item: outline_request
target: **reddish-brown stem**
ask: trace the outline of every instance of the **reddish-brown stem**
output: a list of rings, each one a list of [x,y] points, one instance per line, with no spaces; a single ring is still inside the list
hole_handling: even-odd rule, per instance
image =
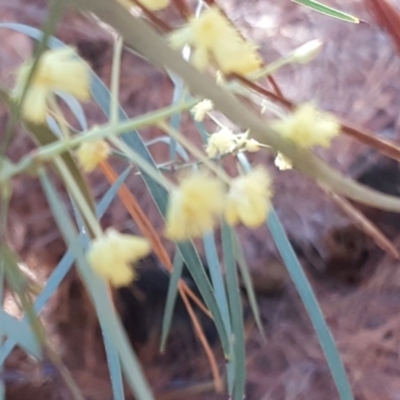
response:
[[[385,155],[400,162],[400,147],[396,142],[375,137],[373,134],[359,127],[355,127],[347,122],[341,121],[341,127],[343,132],[349,136],[362,143],[375,149]],[[295,109],[297,105],[284,97],[277,94],[245,78],[235,74],[235,78],[251,89],[259,94],[277,102],[288,109],[291,110]]]
[[[263,96],[271,99],[279,103],[287,108],[291,110],[295,107],[293,103],[285,98],[282,94],[275,93],[261,86],[254,82],[253,82],[242,76],[237,74],[232,74],[232,77],[239,81],[252,90],[258,93]],[[280,91],[278,87],[279,93]]]
[[[355,207],[347,200],[327,189],[324,191],[326,191],[331,198],[349,217],[353,219],[357,226],[361,229],[369,236],[373,239],[376,245],[396,259],[399,259],[400,254],[393,243],[387,238],[381,230],[366,217]]]
[[[270,84],[275,92],[279,97],[284,98],[283,94],[277,83],[273,77],[272,75],[268,75],[267,79]]]
[[[398,53],[400,50],[400,14],[397,9],[385,0],[365,0],[365,2],[369,7],[372,11],[378,23],[384,27],[388,31],[395,43],[397,48]]]

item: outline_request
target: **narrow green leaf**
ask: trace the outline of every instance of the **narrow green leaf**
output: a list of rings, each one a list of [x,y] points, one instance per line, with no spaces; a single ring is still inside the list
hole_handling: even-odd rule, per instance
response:
[[[38,345],[43,347],[45,343],[45,338],[42,325],[41,324],[33,310],[32,302],[29,296],[30,287],[29,286],[29,282],[27,278],[19,268],[17,255],[4,243],[0,245],[0,268],[2,271],[9,287],[13,294],[17,296],[21,309],[25,312],[27,321],[23,322],[30,326],[35,336]]]
[[[172,73],[168,73],[174,85],[174,90],[173,95],[172,104],[176,104],[183,99],[184,91],[184,84],[183,80],[179,77]],[[170,160],[175,162],[176,158],[177,148],[177,143],[175,139],[171,139],[170,144]],[[174,114],[170,120],[170,124],[174,129],[178,130],[181,122],[181,114]]]
[[[50,276],[44,288],[35,301],[34,308],[35,313],[40,313],[46,304],[63,280],[70,269],[75,259],[74,254],[70,248],[65,254],[60,262]],[[113,199],[114,199],[118,190],[129,174],[131,167],[128,167],[118,178],[114,184],[110,187],[99,203],[97,210],[97,216],[101,218]],[[13,349],[16,343],[12,338],[8,338],[4,344],[0,347],[0,364],[2,366],[5,360]]]
[[[0,336],[4,335],[4,336],[8,338],[12,338],[21,348],[29,354],[37,358],[41,358],[41,349],[38,341],[35,334],[34,334],[30,325],[25,321],[20,321],[6,312],[0,308]]]
[[[260,313],[255,293],[253,284],[248,265],[245,259],[239,239],[235,231],[232,231],[233,237],[233,249],[235,256],[236,261],[237,261],[242,278],[243,282],[254,318],[257,326],[264,340],[265,340],[265,335],[261,320]]]
[[[112,343],[116,346],[123,369],[132,391],[138,400],[153,400],[154,398],[148,385],[140,365],[129,343],[128,339],[116,314],[112,304],[107,294],[107,289],[104,281],[94,274],[86,259],[83,247],[70,218],[66,211],[64,206],[53,185],[42,168],[39,177],[51,209],[59,228],[63,235],[69,247],[74,253],[77,259],[78,269],[92,299],[101,325]]]
[[[110,377],[114,400],[124,400],[125,398],[121,366],[120,360],[117,349],[111,338],[105,330],[103,330],[103,339],[106,353],[107,361],[110,373]]]
[[[61,98],[62,98],[73,114],[80,125],[81,129],[81,130],[86,131],[88,128],[87,120],[85,116],[85,114],[81,105],[79,101],[73,96],[67,93],[61,92],[57,92],[57,95]]]
[[[297,290],[311,320],[324,353],[340,396],[341,400],[354,400],[352,390],[342,361],[334,340],[321,310],[317,299],[296,255],[291,245],[276,213],[273,208],[268,219],[268,225],[279,252],[286,266],[290,276]]]
[[[173,270],[170,278],[165,307],[163,316],[160,349],[161,352],[164,352],[167,338],[170,330],[173,314],[174,309],[178,292],[178,283],[180,278],[182,274],[184,264],[182,256],[180,252],[176,250],[173,262]]]
[[[0,383],[0,400],[5,400],[5,384],[2,380]],[[3,368],[1,366],[0,370],[0,374],[4,372]]]
[[[132,166],[128,166],[122,173],[120,173],[118,177],[114,183],[110,187],[104,195],[97,207],[96,214],[99,219],[103,216],[106,210],[110,205],[112,201],[116,198],[118,192],[122,185],[126,180],[132,170]]]
[[[285,264],[291,278],[299,294],[313,325],[330,369],[334,380],[339,392],[341,400],[352,400],[354,399],[349,381],[341,358],[329,328],[325,320],[321,309],[315,295],[285,232],[273,207],[266,223],[271,233],[277,248]],[[243,168],[247,173],[251,170],[251,166],[245,155],[241,153],[238,158]]]
[[[223,275],[220,266],[220,262],[218,258],[217,250],[213,233],[209,233],[203,237],[203,241],[204,245],[207,264],[209,269],[210,273],[211,280],[215,295],[216,300],[221,313],[224,324],[227,333],[228,339],[231,335],[231,324],[229,312],[228,303],[224,282]]]
[[[153,139],[149,141],[145,142],[146,147],[149,147],[154,144],[162,142],[167,144],[171,147],[173,139],[171,137],[167,136],[162,136]],[[187,152],[183,146],[175,141],[176,153],[186,162],[190,161],[189,160],[189,156]]]
[[[3,264],[2,263],[1,259],[0,260],[0,298],[3,299],[4,293],[4,269],[1,264]],[[4,400],[5,398],[5,384],[4,382],[0,380],[0,400]],[[4,369],[4,364],[2,361],[0,364],[0,374],[3,373]],[[6,339],[5,338],[0,336],[0,346],[2,347],[4,342]],[[0,326],[1,328],[4,322],[0,319]],[[0,259],[1,258],[1,254],[0,253]]]
[[[207,307],[213,315],[216,328],[217,329],[225,356],[228,356],[230,347],[227,334],[221,314],[221,312],[216,301],[213,289],[200,258],[196,250],[191,242],[179,242],[177,246],[190,273],[201,294],[204,301]]]
[[[359,19],[349,14],[345,13],[316,1],[312,0],[291,0],[294,2],[300,4],[316,11],[325,15],[345,21],[358,24],[360,21]]]
[[[245,393],[246,369],[245,345],[242,304],[236,265],[233,248],[235,246],[232,229],[223,221],[221,231],[225,268],[226,266],[226,276],[228,296],[230,312],[232,324],[232,339],[234,370],[233,400],[243,400]]]

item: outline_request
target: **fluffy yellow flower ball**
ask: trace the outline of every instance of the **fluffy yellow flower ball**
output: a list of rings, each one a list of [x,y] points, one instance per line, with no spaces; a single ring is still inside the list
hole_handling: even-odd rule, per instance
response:
[[[167,225],[166,232],[167,237],[175,241],[181,241],[196,237],[200,237],[204,234],[213,230],[224,210],[225,196],[223,184],[216,178],[211,176],[204,172],[197,172],[183,178],[179,186],[172,191],[169,198],[166,220]]]
[[[299,148],[311,148],[318,145],[324,147],[329,147],[332,139],[340,133],[341,127],[339,122],[333,115],[319,110],[309,103],[306,103],[298,107],[291,116],[283,120],[273,123],[272,127],[280,133],[284,137],[294,142]]]
[[[271,207],[272,187],[272,180],[267,170],[263,166],[258,166],[246,175],[240,176],[232,180],[226,203],[225,212],[225,218],[228,224],[233,226],[241,222],[246,226],[250,228],[257,228],[265,222]]]
[[[206,153],[209,157],[213,158],[217,156],[222,155],[229,153],[234,150],[237,142],[237,137],[232,132],[232,131],[227,128],[222,128],[221,130],[209,136],[206,149]]]
[[[45,51],[40,58],[34,73],[22,105],[22,115],[28,120],[35,123],[41,123],[45,121],[49,96],[58,91],[68,93],[74,96],[79,100],[86,101],[90,99],[90,70],[87,64],[82,59],[78,58],[74,49],[70,47],[65,47],[57,49]],[[17,74],[17,78],[15,87],[13,91],[13,97],[18,101],[21,97],[33,64],[33,59],[21,66]]]
[[[261,59],[257,51],[257,47],[244,39],[232,25],[230,21],[221,13],[217,7],[211,7],[206,10],[197,18],[191,19],[187,25],[177,30],[170,35],[170,42],[173,48],[182,48],[186,43],[194,47],[193,62],[196,67],[202,70],[211,62],[215,62],[217,66],[224,74],[235,73],[242,75],[246,75],[259,69],[262,63]]]
[[[95,239],[92,243],[92,245],[87,254],[87,258],[95,273],[111,283],[111,285],[117,287],[125,286],[132,282],[135,278],[135,272],[133,264],[150,253],[151,247],[149,242],[144,238],[126,234],[121,234],[113,229],[108,229],[103,236]]]
[[[274,161],[275,165],[280,171],[284,171],[289,170],[293,168],[292,162],[286,157],[281,153],[279,151]]]
[[[95,141],[82,143],[79,147],[76,154],[79,162],[83,169],[87,172],[92,172],[97,166],[101,162],[107,159],[110,153],[110,148],[108,144],[105,140],[97,140]]]
[[[191,111],[194,117],[195,121],[203,121],[207,113],[213,109],[213,103],[208,99],[204,99],[193,107]]]

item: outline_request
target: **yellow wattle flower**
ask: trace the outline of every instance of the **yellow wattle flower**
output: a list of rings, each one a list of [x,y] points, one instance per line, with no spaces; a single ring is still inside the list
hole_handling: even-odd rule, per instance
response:
[[[110,148],[108,144],[105,140],[95,140],[97,141],[86,142],[81,144],[78,148],[76,154],[79,162],[83,169],[87,172],[92,172],[97,166],[101,162],[107,159],[110,153]]]
[[[45,51],[40,58],[27,91],[21,108],[22,114],[27,120],[36,123],[41,123],[45,121],[48,101],[50,96],[58,91],[71,94],[81,101],[86,101],[90,99],[90,69],[86,62],[77,57],[75,49],[67,47],[50,50]],[[16,100],[20,99],[31,69],[33,64],[33,60],[29,60],[21,66],[17,73],[16,84],[13,91],[13,96]]]
[[[195,105],[191,110],[192,114],[193,114],[195,121],[203,121],[207,113],[213,109],[213,104],[209,99],[205,99]]]
[[[284,171],[292,169],[293,167],[291,160],[284,156],[282,153],[278,152],[277,156],[275,158],[274,163],[277,168],[281,171]]]
[[[87,254],[87,258],[92,268],[97,275],[110,282],[111,285],[117,287],[125,286],[131,283],[135,278],[134,264],[139,260],[149,254],[151,250],[150,244],[146,239],[134,235],[122,234],[113,229],[108,229],[103,236],[95,239],[92,244]]]
[[[225,218],[228,224],[233,226],[241,222],[246,226],[250,228],[256,228],[263,224],[266,220],[271,207],[272,187],[272,180],[267,170],[263,166],[258,166],[246,175],[240,176],[232,180],[226,203],[225,212]]]
[[[182,48],[186,43],[194,47],[193,62],[196,67],[202,70],[213,61],[217,66],[224,74],[234,73],[245,75],[254,72],[260,68],[262,61],[257,51],[257,47],[244,39],[232,25],[230,21],[221,13],[217,7],[211,7],[206,10],[197,18],[191,19],[188,24],[172,33],[169,38],[172,47],[177,48]]]
[[[227,128],[222,128],[221,130],[209,136],[207,144],[206,151],[207,156],[212,158],[229,153],[234,150],[237,142],[237,137],[232,132],[232,131]]]
[[[166,236],[173,241],[181,241],[196,237],[200,237],[204,234],[213,230],[223,212],[225,200],[224,185],[216,178],[211,176],[204,172],[197,172],[183,178],[179,186],[172,191],[169,198],[166,219]]]
[[[331,114],[319,110],[309,103],[299,105],[292,115],[287,118],[272,124],[272,127],[284,137],[294,142],[298,147],[307,149],[316,146],[329,147],[332,139],[340,133],[341,127],[339,121]]]
[[[260,143],[256,140],[252,138],[251,138],[249,139],[248,139],[244,142],[243,149],[245,151],[254,153],[259,151],[261,147]]]

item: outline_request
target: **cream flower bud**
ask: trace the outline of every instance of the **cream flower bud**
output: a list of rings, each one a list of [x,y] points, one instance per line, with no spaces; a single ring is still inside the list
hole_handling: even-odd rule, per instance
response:
[[[289,170],[293,168],[293,166],[291,160],[284,156],[282,153],[278,152],[278,153],[274,161],[276,167],[281,171]]]
[[[311,61],[318,55],[321,50],[323,46],[323,42],[319,39],[315,39],[308,42],[304,44],[295,50],[290,57],[293,62],[297,62],[301,64],[305,64]]]
[[[244,144],[244,150],[248,152],[255,152],[259,151],[261,147],[259,142],[256,140],[252,138],[248,139],[247,139]]]
[[[268,172],[264,167],[258,166],[246,175],[240,176],[232,180],[226,203],[225,212],[225,218],[228,224],[233,226],[240,222],[250,228],[255,228],[261,225],[265,222],[271,207],[272,187],[272,180]]]
[[[203,12],[198,18],[191,19],[188,24],[172,33],[169,38],[171,45],[175,48],[183,48],[186,43],[194,47],[193,60],[194,65],[201,70],[206,68],[212,61],[225,74],[236,73],[242,75],[246,75],[259,69],[262,63],[261,59],[257,52],[257,48],[242,37],[227,18],[223,15],[217,7],[210,7]]]
[[[338,120],[332,115],[328,113],[320,111],[311,104],[307,103],[298,107],[291,116],[283,120],[273,123],[272,127],[284,137],[294,142],[299,148],[311,148],[318,145],[324,147],[329,147],[332,139],[340,133],[341,126]]]
[[[208,99],[204,99],[204,100],[196,104],[191,110],[196,121],[203,121],[206,114],[213,109],[213,105],[212,101]]]
[[[222,128],[221,130],[209,136],[207,145],[206,150],[206,154],[211,158],[229,153],[235,149],[237,142],[237,137],[232,132],[232,131],[227,128]]]
[[[225,195],[223,184],[216,178],[211,176],[204,172],[197,172],[182,179],[180,186],[174,189],[171,193],[169,198],[166,219],[166,236],[172,240],[176,241],[180,241],[201,236],[206,233],[212,231],[224,209]]]
[[[150,253],[151,249],[150,243],[145,238],[127,234],[122,234],[113,229],[108,229],[103,236],[95,239],[92,244],[87,254],[87,258],[95,273],[111,283],[111,285],[117,287],[125,286],[132,282],[135,278],[135,272],[133,264]]]
[[[98,164],[107,159],[110,153],[110,148],[108,144],[105,140],[97,140],[95,141],[85,142],[80,145],[77,151],[77,157],[79,162],[83,169],[87,172],[92,172],[96,168]]]

